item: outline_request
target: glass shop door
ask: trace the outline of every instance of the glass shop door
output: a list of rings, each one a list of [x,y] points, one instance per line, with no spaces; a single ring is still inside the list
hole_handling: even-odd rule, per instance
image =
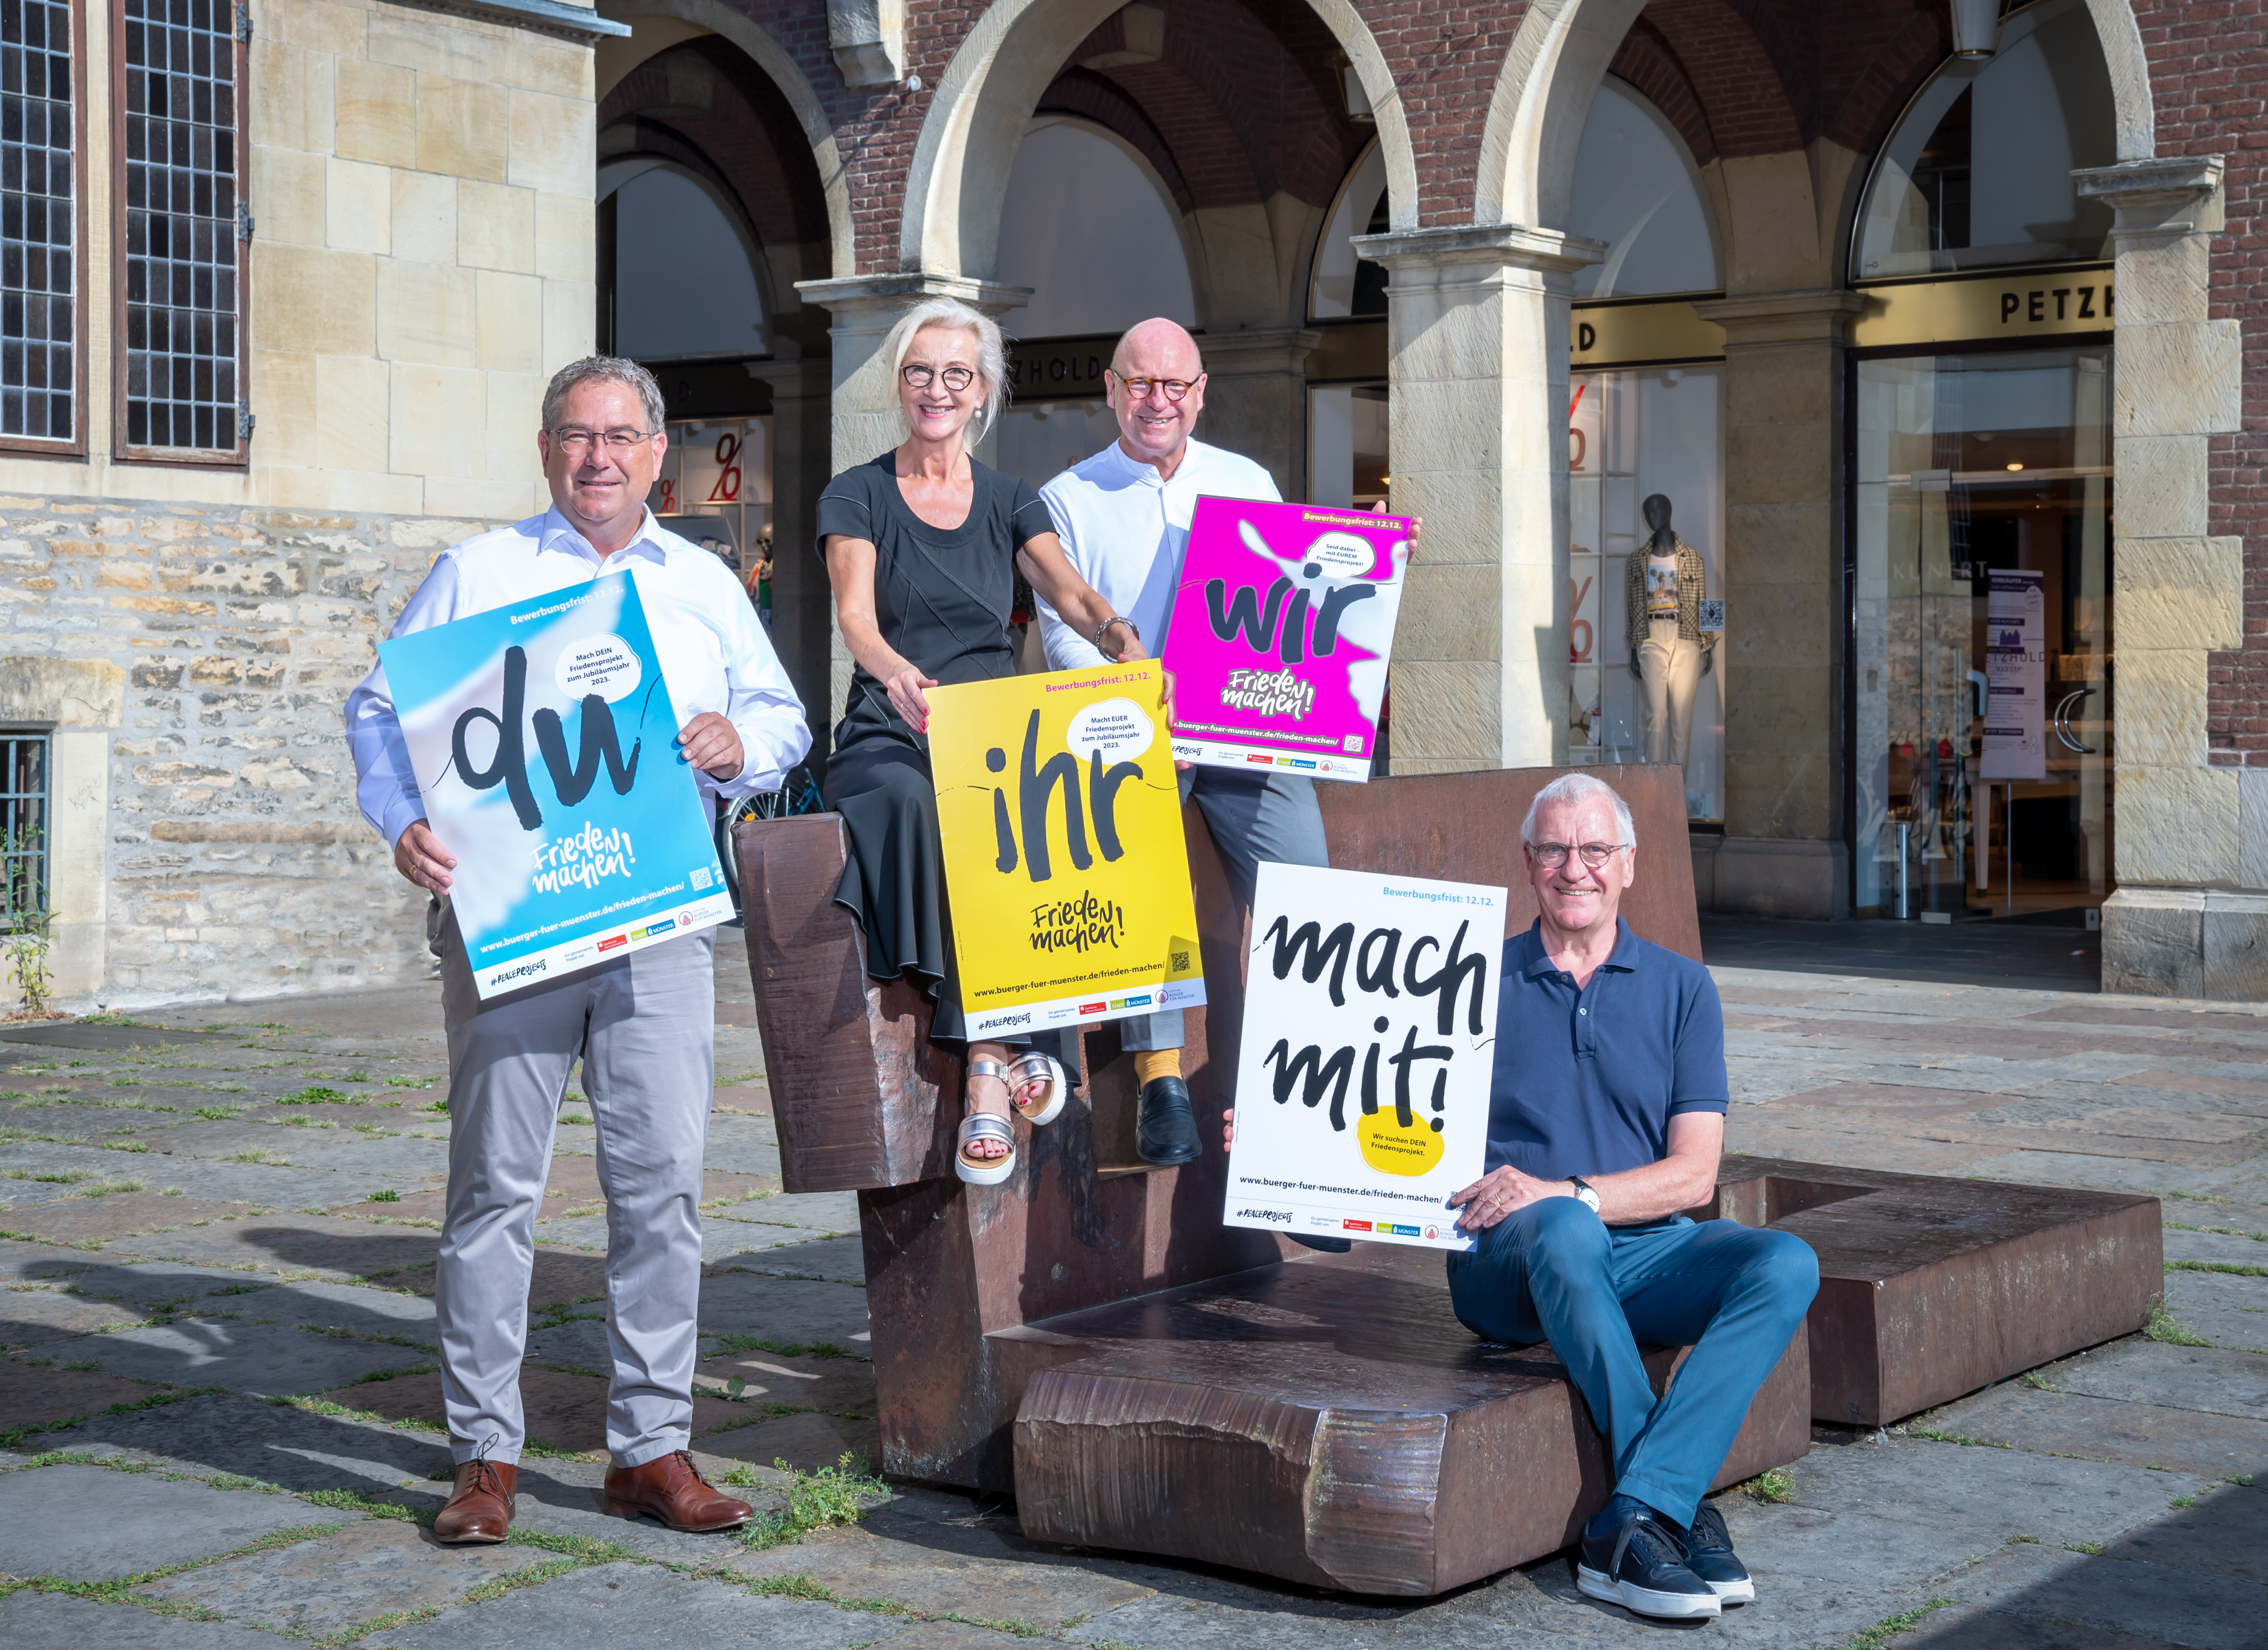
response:
[[[2108,426],[2111,350],[2107,346],[1856,361],[1851,731],[1854,914],[1930,922],[1997,917],[2091,929],[2111,888],[2112,770],[2111,472]]]

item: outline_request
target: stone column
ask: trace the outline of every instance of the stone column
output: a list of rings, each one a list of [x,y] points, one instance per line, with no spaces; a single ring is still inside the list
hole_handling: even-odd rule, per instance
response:
[[[829,753],[831,730],[843,706],[829,696],[833,626],[831,596],[823,564],[815,554],[817,500],[832,473],[832,362],[823,357],[749,363],[748,375],[770,388],[772,406],[773,645],[803,701],[814,739],[808,762],[819,771]]]
[[[1247,456],[1268,469],[1285,498],[1302,501],[1307,497],[1306,372],[1307,357],[1323,342],[1318,331],[1299,328],[1251,328],[1207,335],[1199,341],[1207,377],[1206,408],[1199,430],[1200,438]]]
[[[954,297],[994,317],[1028,303],[1034,289],[917,271],[799,282],[796,285],[805,302],[826,308],[832,316],[831,388],[830,475],[872,460],[906,438],[887,364],[880,358],[880,347],[891,328],[909,306],[933,297]],[[837,715],[848,698],[852,664],[833,621],[829,606],[830,663],[826,698],[830,718]]]
[[[1863,305],[1859,293],[1831,290],[1747,295],[1696,304],[1697,313],[1725,328],[1726,637],[1725,836],[1714,860],[1715,910],[1815,920],[1848,917],[1851,892],[1844,802],[1845,701],[1841,685],[1849,617],[1844,585],[1841,409],[1848,323]]]
[[[1572,272],[1603,255],[1604,247],[1557,232],[1500,225],[1422,230],[1357,238],[1358,252],[1388,269],[1390,478],[1394,511],[1424,517],[1424,538],[1408,576],[1392,667],[1392,768],[1402,774],[1561,764],[1565,761],[1569,659],[1567,635],[1569,328]]]
[[[2240,320],[2209,314],[2211,237],[2224,228],[2219,157],[2175,157],[2076,172],[2080,192],[2115,209],[2115,364],[2111,419],[2115,497],[2112,569],[2115,891],[2102,907],[2103,990],[2249,999],[2268,999],[2268,772],[2211,765],[2206,731],[2209,654],[2243,646],[2242,540],[2209,535],[2209,438],[2242,428],[2242,342]]]

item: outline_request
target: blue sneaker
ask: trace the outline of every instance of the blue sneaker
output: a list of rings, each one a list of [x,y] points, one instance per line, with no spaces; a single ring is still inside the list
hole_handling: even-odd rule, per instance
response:
[[[1724,1605],[1752,1602],[1756,1596],[1752,1578],[1732,1548],[1724,1519],[1713,1502],[1703,1499],[1683,1539],[1687,1566],[1711,1587]]]
[[[1712,1618],[1721,1614],[1721,1602],[1713,1588],[1686,1565],[1684,1544],[1676,1528],[1652,1507],[1628,1496],[1616,1493],[1586,1528],[1577,1569],[1578,1589],[1587,1597],[1617,1604],[1638,1615],[1668,1619]]]

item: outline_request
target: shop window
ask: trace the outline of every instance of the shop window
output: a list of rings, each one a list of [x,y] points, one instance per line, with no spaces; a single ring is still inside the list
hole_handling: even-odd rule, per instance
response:
[[[1046,338],[1119,332],[1145,319],[1160,315],[1195,328],[1197,319],[1194,289],[1181,238],[1179,210],[1145,160],[1116,135],[1091,122],[1050,114],[1034,121],[1018,147],[1004,197],[994,278],[1005,284],[1035,288],[1030,303],[1004,319],[1009,331],[1019,337]]]
[[[1699,172],[1683,140],[1646,99],[1611,76],[1602,82],[1590,108],[1578,152],[1569,232],[1608,246],[1603,261],[1577,271],[1573,284],[1579,301],[1718,291],[1721,286],[1716,224]]]
[[[1723,818],[1727,650],[1722,646],[1724,508],[1720,367],[1700,365],[1575,374],[1570,419],[1569,755],[1574,764],[1669,762],[1683,765],[1689,816],[1704,822]],[[1669,604],[1659,623],[1645,610],[1657,588]],[[1692,587],[1690,562],[1697,560],[1701,584]]]
[[[1851,659],[1854,908],[1859,914],[1939,921],[2013,915],[2042,918],[2099,907],[2111,888],[2113,694],[2109,348],[1863,359],[1853,365],[1856,436]]]
[[[639,157],[609,162],[600,177],[601,232],[610,236],[611,269],[609,326],[613,353],[648,362],[758,356],[768,352],[766,304],[759,276],[760,251],[737,214],[718,200],[711,186],[657,159]]]
[[[1987,59],[1951,59],[1915,98],[1881,153],[1857,226],[1852,276],[1860,281],[2041,262],[2087,261],[2103,257],[2111,217],[2107,206],[2078,196],[2072,172],[2115,162],[2114,105],[2107,70],[2084,0],[2041,0],[2003,20],[1997,52]]]
[[[243,79],[244,50],[232,0],[121,0],[117,23],[120,97],[114,114],[122,181],[117,239],[124,338],[117,351],[119,442],[125,459],[211,463],[239,461],[252,427],[243,379],[242,295],[250,217],[240,191],[244,158],[237,97]]]
[[[666,426],[669,440],[650,505],[674,531],[714,551],[738,571],[754,571],[756,560],[770,552],[772,506],[771,417],[673,421]]]
[[[80,447],[82,397],[77,301],[81,284],[79,61],[73,6],[66,0],[15,0],[0,10],[0,446],[38,451],[73,451]]]
[[[1381,146],[1373,140],[1349,176],[1328,215],[1314,261],[1308,309],[1311,320],[1385,317],[1387,274],[1383,265],[1357,257],[1351,240],[1357,236],[1386,232],[1390,226],[1385,159]]]

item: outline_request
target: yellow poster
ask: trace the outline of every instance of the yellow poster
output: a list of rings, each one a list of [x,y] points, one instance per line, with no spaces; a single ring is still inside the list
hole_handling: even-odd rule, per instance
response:
[[[971,1039],[1177,1009],[1205,1001],[1172,745],[1160,711],[1162,667],[1147,661],[928,689],[929,737],[963,1009]]]

